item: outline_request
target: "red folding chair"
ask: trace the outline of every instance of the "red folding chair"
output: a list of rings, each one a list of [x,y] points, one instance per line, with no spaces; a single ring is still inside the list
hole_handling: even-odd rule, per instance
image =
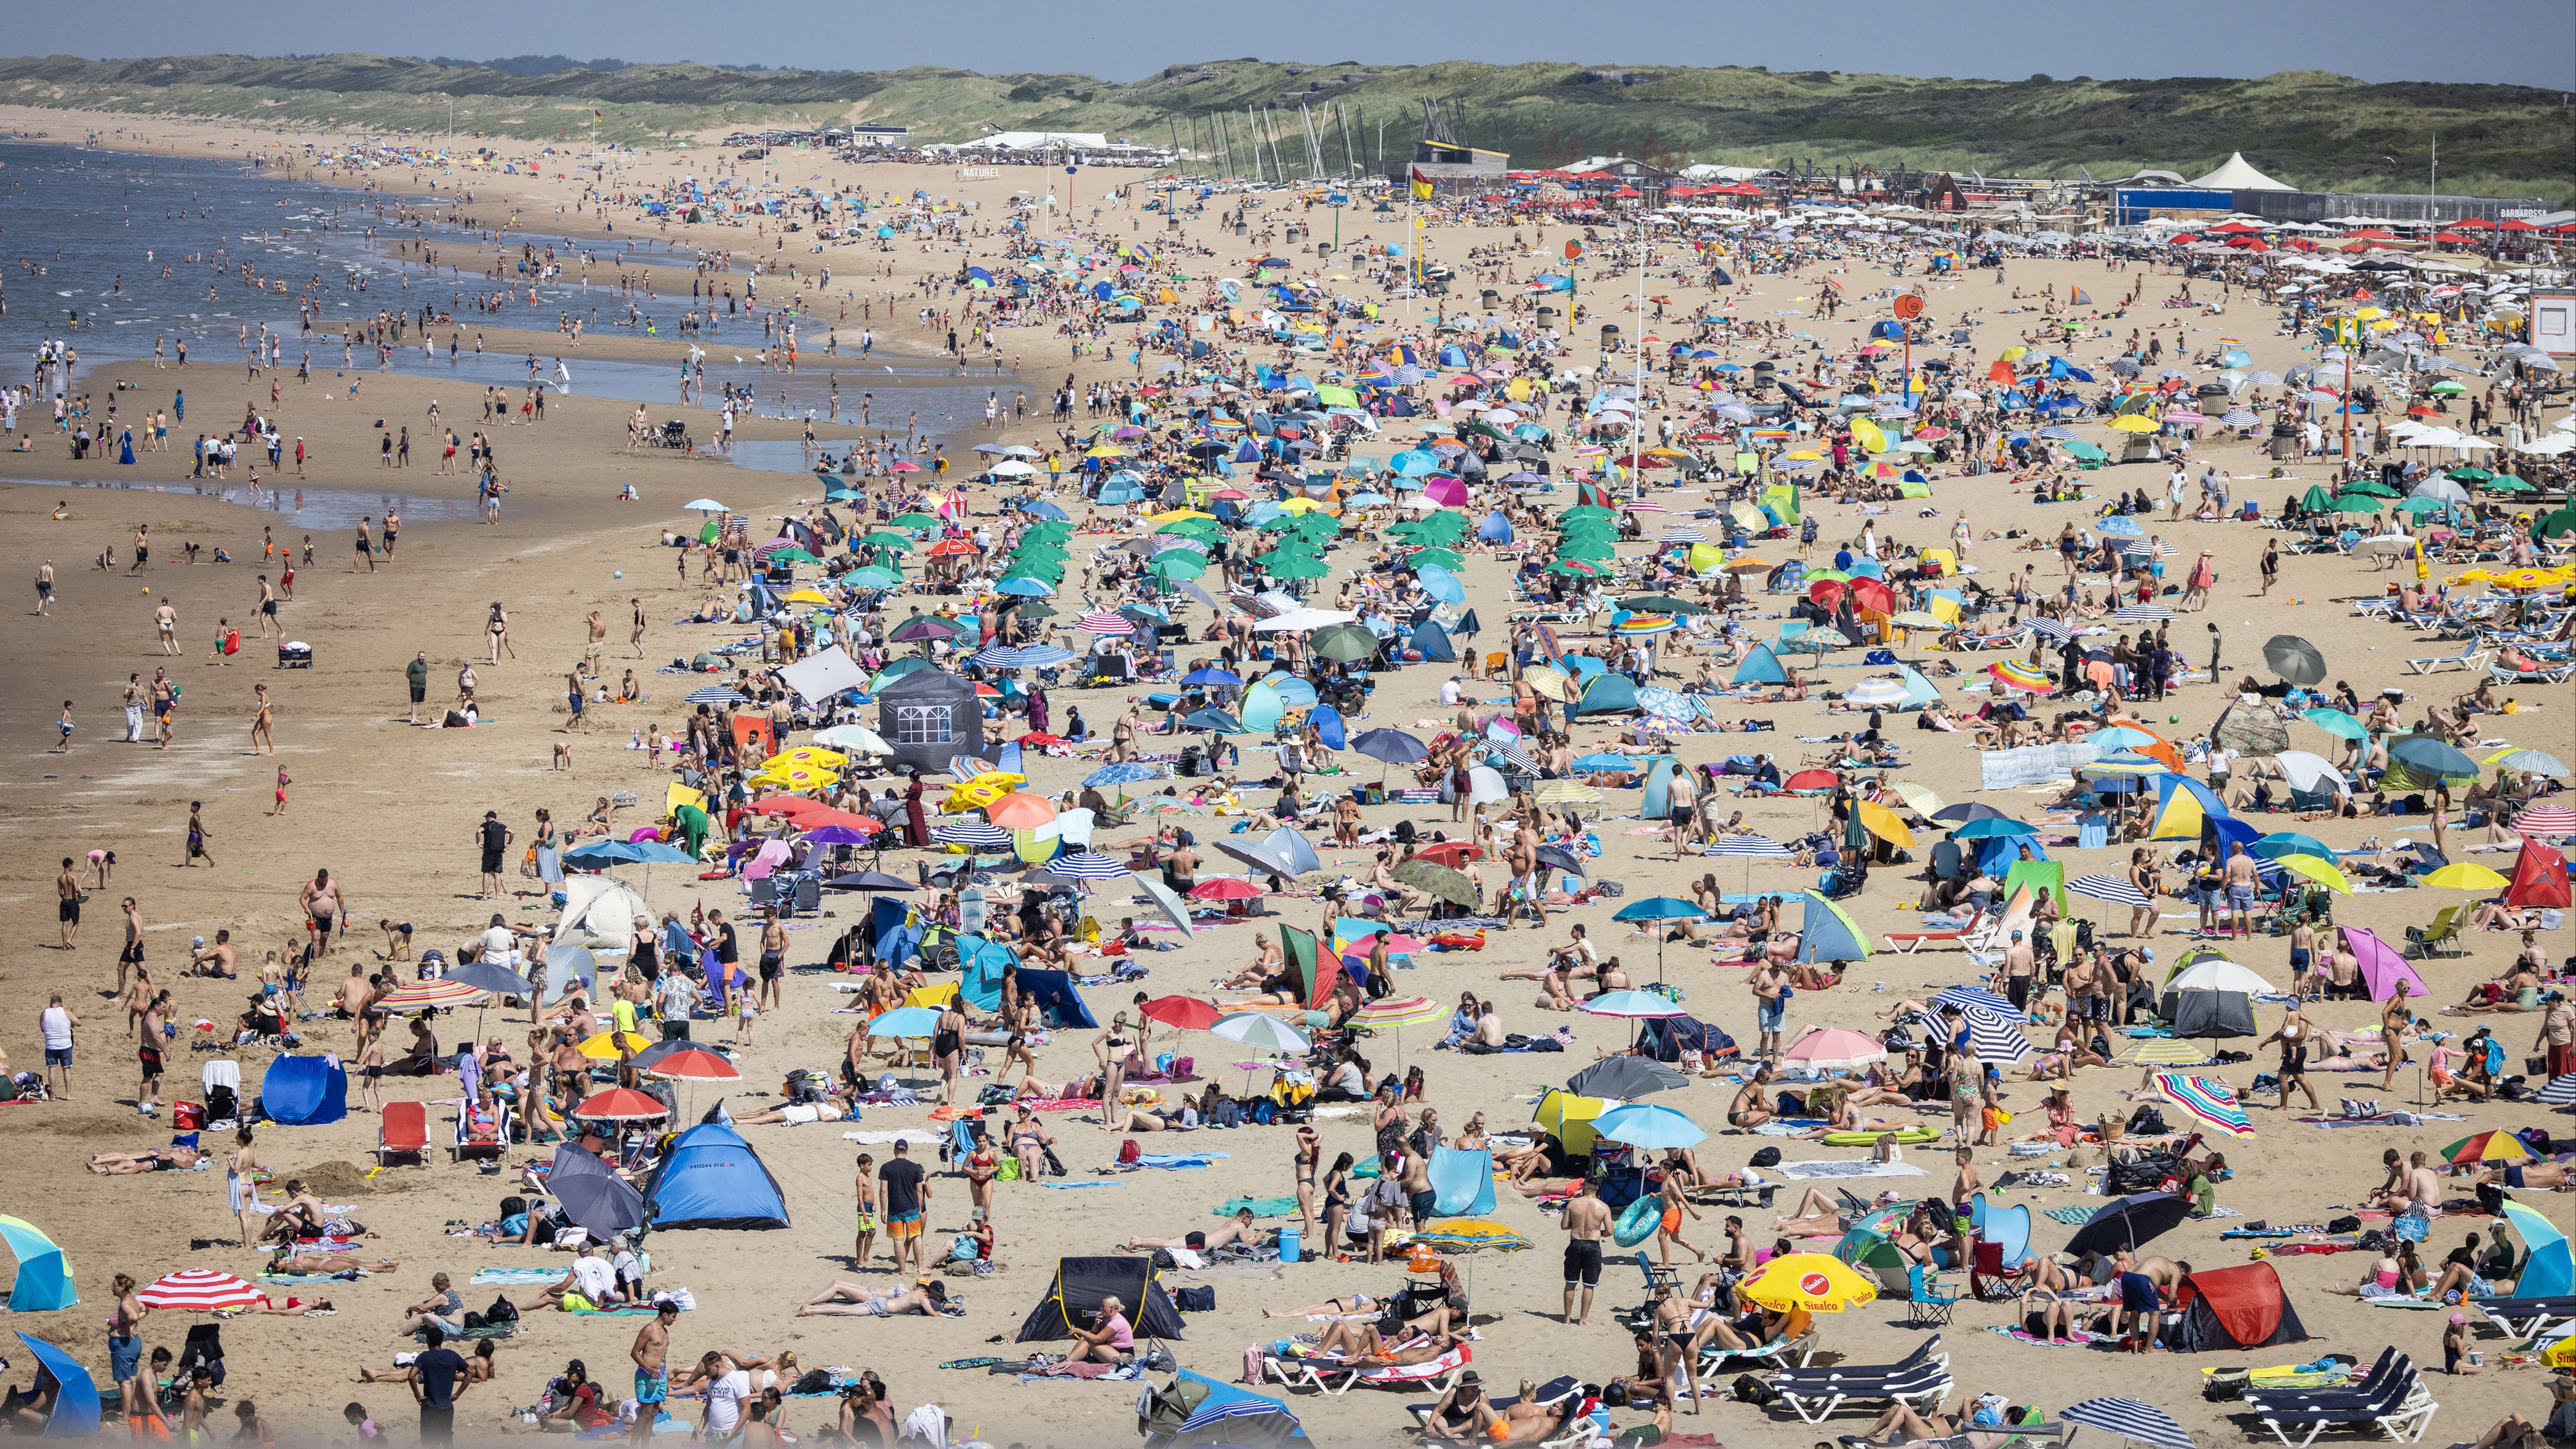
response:
[[[417,1101],[386,1102],[380,1114],[380,1133],[377,1154],[382,1165],[390,1165],[395,1155],[410,1155],[427,1165],[429,1148],[428,1127],[425,1104]]]

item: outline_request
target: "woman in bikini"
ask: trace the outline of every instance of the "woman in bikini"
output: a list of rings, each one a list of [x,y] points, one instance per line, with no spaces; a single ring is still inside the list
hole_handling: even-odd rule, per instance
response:
[[[1326,1172],[1323,1183],[1325,1202],[1323,1217],[1324,1236],[1321,1241],[1327,1251],[1342,1241],[1343,1225],[1349,1214],[1351,1203],[1349,1184],[1349,1174],[1356,1161],[1352,1154],[1343,1152]]]
[[[1053,1141],[1026,1106],[1021,1106],[1009,1130],[1008,1144],[1019,1163],[1022,1181],[1038,1182],[1046,1151]]]
[[[1320,1164],[1320,1138],[1311,1124],[1300,1124],[1297,1129],[1292,1169],[1301,1233],[1301,1243],[1314,1241],[1316,1172]]]
[[[1769,1065],[1757,1067],[1753,1076],[1737,1093],[1727,1110],[1727,1122],[1736,1129],[1748,1131],[1772,1120],[1775,1115],[1766,1089],[1771,1077]]]

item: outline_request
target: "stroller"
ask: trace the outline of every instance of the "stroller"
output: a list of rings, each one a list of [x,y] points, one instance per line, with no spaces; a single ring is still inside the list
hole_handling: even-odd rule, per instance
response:
[[[652,439],[654,445],[661,448],[686,451],[693,447],[693,441],[688,432],[684,421],[677,419],[665,420]]]

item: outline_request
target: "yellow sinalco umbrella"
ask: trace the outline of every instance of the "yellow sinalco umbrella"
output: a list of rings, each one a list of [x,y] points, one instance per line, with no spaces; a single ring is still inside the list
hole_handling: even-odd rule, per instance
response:
[[[2160,425],[2155,419],[2139,415],[2131,414],[2114,418],[2108,425],[2115,430],[2133,433],[2144,433],[2156,431]]]
[[[824,605],[830,603],[830,599],[825,595],[809,587],[801,587],[783,596],[783,602]]]
[[[810,768],[835,769],[847,763],[847,756],[826,748],[811,745],[792,748],[762,762],[760,769],[769,770],[801,765]]]
[[[618,1060],[621,1047],[628,1053],[640,1054],[653,1043],[637,1033],[609,1031],[600,1033],[580,1043],[578,1049],[585,1057],[602,1060]]]
[[[1559,1138],[1566,1152],[1573,1155],[1587,1155],[1594,1139],[1593,1121],[1613,1105],[1599,1098],[1582,1096],[1563,1090],[1551,1090],[1540,1104],[1535,1117],[1536,1124],[1542,1131]]]
[[[1786,1312],[1800,1307],[1812,1312],[1836,1312],[1873,1301],[1877,1290],[1847,1265],[1827,1254],[1797,1253],[1773,1259],[1755,1279],[1739,1287],[1738,1294],[1774,1311]]]

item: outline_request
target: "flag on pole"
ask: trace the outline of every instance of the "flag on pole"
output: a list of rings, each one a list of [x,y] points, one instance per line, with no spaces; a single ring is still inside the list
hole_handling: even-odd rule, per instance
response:
[[[1430,200],[1433,195],[1433,183],[1416,164],[1409,171],[1412,198],[1417,201]]]

